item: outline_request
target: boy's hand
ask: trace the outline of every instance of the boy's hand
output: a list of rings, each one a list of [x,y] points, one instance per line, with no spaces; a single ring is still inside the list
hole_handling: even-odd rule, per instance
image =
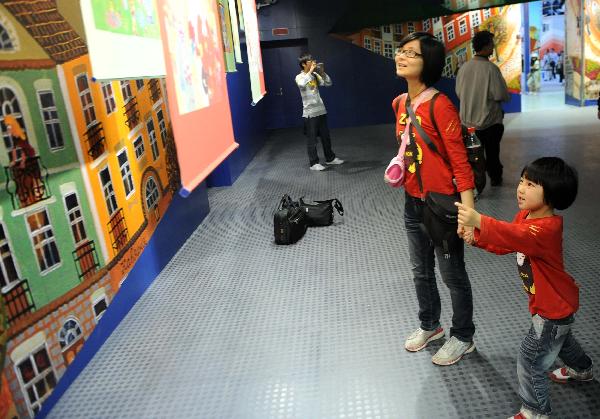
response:
[[[481,215],[474,209],[466,206],[459,202],[455,202],[455,204],[458,208],[458,221],[461,226],[470,227],[480,228],[481,220]]]

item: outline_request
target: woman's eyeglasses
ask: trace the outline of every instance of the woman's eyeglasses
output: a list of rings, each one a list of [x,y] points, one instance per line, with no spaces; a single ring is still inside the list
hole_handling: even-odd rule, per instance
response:
[[[413,58],[420,57],[423,55],[411,49],[401,49],[403,50],[397,49],[395,53],[396,56],[400,56],[403,55],[407,57],[408,58]]]

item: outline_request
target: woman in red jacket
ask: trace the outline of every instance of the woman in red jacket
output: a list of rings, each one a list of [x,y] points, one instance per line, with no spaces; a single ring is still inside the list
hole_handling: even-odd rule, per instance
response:
[[[445,46],[429,33],[417,32],[409,35],[401,41],[395,57],[397,75],[405,79],[408,85],[408,93],[394,99],[393,106],[397,113],[396,133],[406,144],[404,155],[396,157],[404,160],[405,168],[405,208],[404,217],[414,280],[419,307],[420,327],[408,336],[404,346],[408,351],[415,352],[425,348],[429,342],[444,337],[444,331],[440,323],[441,306],[434,269],[434,255],[436,256],[442,279],[450,291],[453,313],[449,338],[431,360],[437,365],[450,365],[459,361],[464,354],[474,350],[473,336],[475,329],[473,322],[473,308],[471,287],[464,263],[464,243],[456,237],[448,254],[444,254],[444,248],[435,245],[423,228],[424,199],[430,191],[450,195],[460,192],[461,200],[468,207],[474,207],[473,189],[474,180],[462,138],[461,125],[458,113],[448,97],[430,87],[439,80],[445,63]],[[437,150],[432,149],[415,129],[406,109],[407,101],[411,104],[417,120]],[[459,227],[458,235],[463,235],[463,228]],[[392,182],[386,173],[384,181]],[[467,237],[472,236],[472,230],[468,230]]]
[[[577,173],[561,159],[556,157],[547,157],[538,159],[523,169],[517,192],[518,213],[512,223],[499,221],[459,204],[459,221],[462,225],[475,227],[474,237],[476,246],[497,254],[517,253],[517,265],[522,284],[529,301],[529,310],[532,316],[532,324],[521,345],[517,363],[517,371],[519,382],[519,394],[523,405],[520,412],[512,417],[516,419],[539,419],[548,418],[551,412],[547,372],[558,356],[567,365],[549,374],[552,380],[562,383],[573,380],[588,381],[593,379],[592,361],[576,340],[571,330],[579,303],[579,289],[577,283],[564,269],[562,249],[563,217],[554,214],[555,209],[562,210],[568,208],[574,201],[578,188]]]

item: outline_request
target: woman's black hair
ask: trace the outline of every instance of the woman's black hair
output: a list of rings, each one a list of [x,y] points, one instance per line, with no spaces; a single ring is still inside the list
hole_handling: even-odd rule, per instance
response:
[[[399,44],[399,49],[409,42],[416,40],[420,41],[421,57],[423,61],[423,69],[420,78],[423,83],[428,87],[429,87],[436,83],[441,77],[445,62],[445,49],[444,45],[428,32],[413,32],[402,39]]]
[[[304,53],[298,58],[299,64],[301,69],[304,69],[303,65],[308,61],[313,60],[313,59],[312,55],[308,53]]]
[[[558,210],[563,210],[569,207],[575,200],[578,190],[578,175],[575,169],[570,166],[561,159],[557,157],[542,157],[525,166],[521,172],[521,176],[532,182],[541,185],[544,191],[544,202],[551,207]]]

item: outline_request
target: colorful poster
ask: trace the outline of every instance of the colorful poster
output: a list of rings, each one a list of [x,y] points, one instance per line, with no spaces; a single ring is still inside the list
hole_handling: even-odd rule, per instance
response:
[[[585,68],[585,100],[594,100],[599,97],[600,87],[600,0],[586,0],[584,16]]]
[[[160,32],[154,0],[125,0],[121,1],[109,0],[92,0],[94,20],[95,25],[97,29],[128,35],[133,35],[150,38],[160,39]]]
[[[242,7],[241,0],[236,0],[237,4],[237,8],[239,21],[239,29],[244,32],[245,32],[245,28],[244,19],[242,11]]]
[[[158,10],[167,72],[166,81],[174,134],[180,168],[183,189],[180,193],[185,196],[211,173],[238,145],[234,140],[224,67],[225,69],[217,3],[213,0],[158,0]]]
[[[241,52],[240,45],[239,31],[237,15],[236,8],[236,0],[228,0],[229,2],[230,21],[231,23],[232,32],[234,47],[235,58],[237,63],[243,63]]]
[[[155,0],[81,0],[80,4],[86,37],[87,44],[92,65],[92,77],[98,80],[130,79],[139,78],[163,77],[165,73],[165,66],[162,55],[162,47]]]
[[[260,45],[256,8],[255,0],[241,0],[242,6],[242,13],[245,24],[245,29],[246,43],[250,73],[251,86],[252,92],[252,100],[254,104],[258,103],[266,93]]]
[[[582,33],[579,18],[582,12],[581,7],[581,0],[568,0],[565,17],[566,32],[565,47],[565,93],[568,98],[579,100],[583,97],[581,91],[582,85],[581,58],[583,53],[582,46]]]
[[[229,14],[228,0],[218,0],[218,7],[223,44],[223,49],[226,68],[226,72],[235,72],[236,70],[234,49],[233,46],[233,41],[231,24]]]

